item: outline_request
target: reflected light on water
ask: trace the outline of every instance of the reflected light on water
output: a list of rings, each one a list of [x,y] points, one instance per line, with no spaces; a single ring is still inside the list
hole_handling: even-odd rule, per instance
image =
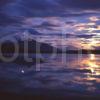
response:
[[[94,75],[100,75],[100,64],[97,60],[95,54],[89,54],[89,58],[85,60],[82,61],[82,64],[86,65],[88,67],[86,69],[90,70],[93,76]]]
[[[90,54],[90,58],[91,60],[95,60],[95,55],[94,54]]]

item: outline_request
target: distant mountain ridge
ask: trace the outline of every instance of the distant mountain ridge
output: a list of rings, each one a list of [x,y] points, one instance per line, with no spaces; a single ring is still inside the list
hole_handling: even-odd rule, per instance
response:
[[[17,40],[17,42],[15,43],[18,47],[19,51],[19,53],[27,53],[25,50],[26,48],[28,51],[28,53],[49,53],[59,52],[61,51],[57,48],[51,46],[45,43],[41,43],[34,40],[23,40],[25,41],[21,40]],[[1,46],[2,53],[13,53],[15,51],[15,47],[13,43],[9,41],[7,41],[3,42],[3,44]]]
[[[77,48],[70,45],[70,44],[64,48],[57,48],[50,45],[46,43],[42,43],[37,41],[33,39],[31,35],[33,35],[33,33],[32,33],[27,30],[26,31],[21,33],[21,34],[18,33],[11,36],[10,35],[10,39],[8,39],[8,41],[3,42],[3,43],[2,45],[0,41],[1,47],[2,54],[3,53],[13,53],[15,50],[14,44],[11,42],[10,41],[11,39],[15,39],[16,41],[16,43],[14,43],[18,46],[19,52],[20,53],[36,53],[34,54],[39,53],[63,53],[76,54],[80,53],[87,54],[89,53],[100,54],[100,50],[99,49],[95,50],[77,49],[79,48]],[[34,30],[30,30],[32,31],[36,32]],[[26,49],[27,51],[27,52],[25,51]],[[36,34],[38,34],[37,32]]]

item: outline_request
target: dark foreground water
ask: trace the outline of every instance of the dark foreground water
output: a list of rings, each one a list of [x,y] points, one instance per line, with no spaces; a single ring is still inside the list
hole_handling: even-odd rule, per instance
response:
[[[84,55],[66,54],[53,55],[51,56],[50,54],[46,54],[41,57],[44,57],[45,61],[45,63],[34,65],[33,65],[30,67],[26,65],[26,66],[16,64],[12,63],[9,64],[5,63],[0,63],[0,91],[17,93],[33,94],[47,94],[45,93],[50,92],[53,94],[58,95],[56,94],[63,95],[98,95],[99,97],[100,91],[100,55],[88,54],[90,55]],[[37,55],[38,57],[41,55]]]

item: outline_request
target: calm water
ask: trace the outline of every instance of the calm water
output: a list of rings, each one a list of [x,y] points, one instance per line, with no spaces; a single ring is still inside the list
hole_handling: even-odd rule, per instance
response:
[[[75,93],[83,95],[87,94],[88,95],[99,95],[100,93],[100,55],[88,54],[90,55],[84,55],[64,54],[54,55],[52,56],[48,54],[43,55],[43,56],[46,62],[41,64],[33,65],[30,67],[21,65],[13,64],[8,64],[4,63],[0,64],[0,90],[5,91],[15,92],[20,93],[36,93],[36,91],[34,90],[44,89],[56,91],[58,93],[62,93],[66,95],[69,94]],[[38,56],[40,56],[39,54]],[[37,93],[39,93],[38,91]]]

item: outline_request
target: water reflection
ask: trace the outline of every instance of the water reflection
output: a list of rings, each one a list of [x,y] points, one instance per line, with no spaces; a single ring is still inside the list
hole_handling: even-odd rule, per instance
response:
[[[83,60],[81,63],[81,64],[86,66],[88,68],[85,68],[90,70],[92,75],[100,75],[100,66],[99,57],[98,60],[95,54],[89,54],[89,57],[88,58]]]
[[[64,59],[64,54],[62,60],[62,55],[58,55],[53,59],[54,58],[50,59],[49,60],[50,54],[45,55],[45,57],[48,58],[47,62],[40,64],[40,68],[41,68],[40,72],[36,72],[35,68],[37,67],[35,65],[30,68],[26,68],[24,65],[23,67],[15,64],[9,64],[9,67],[8,64],[1,64],[0,67],[0,77],[4,77],[11,80],[12,81],[17,79],[17,80],[21,82],[18,82],[18,85],[14,83],[11,84],[7,85],[7,87],[4,85],[3,89],[7,88],[7,90],[12,91],[10,90],[13,89],[15,92],[16,90],[16,86],[19,91],[24,89],[23,88],[33,89],[31,90],[34,91],[34,89],[41,89],[39,88],[47,89],[58,90],[58,89],[62,90],[66,90],[65,93],[69,93],[69,90],[76,93],[83,93],[83,95],[87,93],[99,95],[100,93],[100,63],[99,61],[100,55],[88,54],[90,55],[82,55],[80,59],[77,58],[80,57],[76,54],[77,55],[71,54],[67,54],[65,55],[66,59],[66,62]],[[14,87],[12,88],[12,85],[13,84],[14,84]],[[21,84],[21,87],[18,86]],[[4,69],[5,66],[5,71]],[[2,86],[2,84],[0,85]],[[33,91],[32,93],[34,93]]]
[[[100,56],[100,55],[90,54],[86,55],[88,54],[77,55],[73,54],[67,54],[64,58],[64,54],[61,58],[61,55],[56,55],[58,56],[54,59],[49,61],[48,62],[41,65],[41,72],[44,71],[46,71],[43,73],[48,73],[49,70],[49,76],[58,81],[58,82],[54,84],[56,84],[60,83],[62,85],[57,87],[56,88],[60,87],[58,88],[60,88],[64,87],[65,89],[69,88],[71,89],[69,90],[74,90],[75,88],[75,91],[84,91],[84,93],[89,92],[98,93],[96,92],[100,93],[99,91],[100,87],[100,61],[99,63],[100,59],[99,60]],[[69,85],[67,84],[71,84],[71,87],[69,87]],[[51,82],[52,84],[54,83],[52,82]],[[77,89],[80,88],[80,90]],[[76,88],[77,87],[79,88]]]

